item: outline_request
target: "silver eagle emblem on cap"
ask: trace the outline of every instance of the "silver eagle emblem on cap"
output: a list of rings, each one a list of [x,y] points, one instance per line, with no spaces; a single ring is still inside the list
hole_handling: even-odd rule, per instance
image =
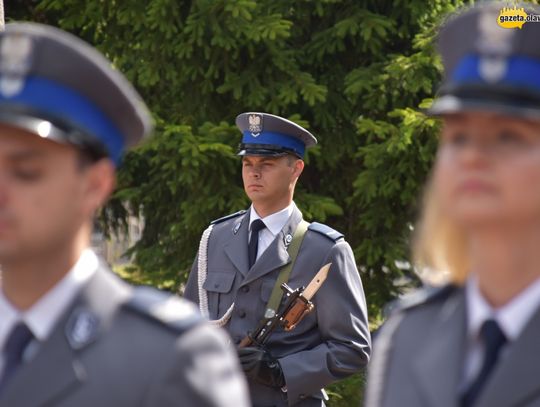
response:
[[[23,89],[25,82],[25,78],[30,70],[33,50],[34,46],[32,37],[18,33],[5,34],[0,45],[0,91],[4,96],[8,97],[16,95]]]
[[[478,26],[479,37],[476,44],[481,56],[479,63],[478,71],[483,80],[489,83],[495,83],[502,79],[506,74],[508,65],[507,59],[512,49],[512,41],[515,34],[513,30],[505,29],[497,25],[497,11],[493,9],[486,9],[479,17],[478,22]]]
[[[253,137],[256,137],[262,132],[263,128],[263,119],[262,115],[256,114],[249,114],[248,119],[249,126],[248,128]]]

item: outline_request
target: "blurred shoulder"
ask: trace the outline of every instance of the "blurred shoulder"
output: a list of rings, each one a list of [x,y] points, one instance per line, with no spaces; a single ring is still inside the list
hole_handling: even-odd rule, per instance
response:
[[[427,285],[403,296],[389,305],[388,309],[391,315],[395,313],[405,313],[427,308],[436,308],[458,290],[458,286],[451,284],[447,284],[442,286],[433,286]]]
[[[160,330],[176,336],[204,323],[204,320],[200,314],[194,304],[184,299],[151,287],[135,287],[130,298],[126,302],[123,308],[125,312],[130,314],[158,331]]]
[[[151,374],[151,389],[145,397],[148,405],[167,406],[188,404],[200,406],[221,405],[248,406],[248,394],[243,375],[239,368],[237,358],[226,333],[203,318],[191,302],[151,288],[134,288],[133,297],[124,305],[124,314],[130,313],[129,322],[121,324],[122,335],[121,347],[130,349],[125,353],[128,357],[137,359],[136,366],[144,366]]]
[[[457,295],[461,290],[458,286],[451,284],[446,285],[437,287],[431,286],[426,286],[414,291],[391,303],[386,308],[386,312],[388,316],[386,321],[375,335],[377,337],[387,335],[394,336],[398,331],[407,337],[409,332],[413,336],[417,337],[419,332],[424,332],[439,316],[440,311],[447,301]]]

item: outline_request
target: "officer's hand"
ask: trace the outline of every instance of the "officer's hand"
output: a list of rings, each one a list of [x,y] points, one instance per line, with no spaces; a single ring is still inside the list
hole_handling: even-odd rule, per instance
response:
[[[282,369],[277,360],[271,356],[269,352],[264,349],[256,347],[246,347],[244,348],[239,348],[238,353],[242,368],[248,378],[252,379],[263,385],[280,388],[286,385]]]

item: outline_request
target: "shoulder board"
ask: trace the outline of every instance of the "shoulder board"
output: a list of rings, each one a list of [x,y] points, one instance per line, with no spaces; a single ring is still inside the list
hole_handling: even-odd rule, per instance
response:
[[[237,212],[217,219],[212,221],[210,224],[214,225],[233,218],[237,217],[246,213],[248,211],[244,210],[242,210]]]
[[[443,286],[427,286],[419,289],[389,304],[386,308],[385,313],[393,313],[396,311],[404,311],[423,305],[432,303],[438,301],[443,301],[449,297],[457,288],[457,286],[452,284],[448,284]]]
[[[341,233],[324,224],[322,224],[317,222],[313,222],[309,225],[308,230],[310,230],[319,233],[325,236],[333,241],[337,241],[345,236]]]
[[[203,321],[195,306],[189,302],[185,300],[163,292],[151,287],[143,287],[134,287],[131,299],[125,305],[126,308],[139,314],[149,319],[162,324],[180,333],[184,332]]]

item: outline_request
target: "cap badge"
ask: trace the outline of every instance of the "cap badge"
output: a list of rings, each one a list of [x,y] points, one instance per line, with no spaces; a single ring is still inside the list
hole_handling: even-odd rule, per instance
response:
[[[17,33],[8,35],[6,33],[0,45],[0,92],[6,97],[14,96],[20,92],[24,86],[25,81],[25,77],[30,70],[31,65],[32,53],[34,44],[31,37]]]
[[[497,82],[503,78],[507,70],[507,61],[505,58],[497,57],[484,57],[480,59],[479,64],[478,70],[480,75],[486,82],[493,83]]]
[[[479,16],[477,24],[478,34],[478,37],[476,45],[479,52],[484,55],[491,55],[508,56],[512,51],[512,41],[516,32],[515,30],[504,29],[497,24],[498,15],[496,11],[491,9],[487,9]]]
[[[252,114],[248,116],[249,127],[248,128],[251,133],[252,136],[255,137],[259,136],[263,129],[263,120],[262,115],[256,114]]]
[[[481,57],[478,66],[479,75],[487,82],[494,83],[502,79],[506,73],[508,65],[507,58],[512,50],[512,41],[515,31],[502,28],[497,23],[498,16],[495,10],[488,9],[478,17],[478,28],[479,36],[477,44],[477,48]]]

